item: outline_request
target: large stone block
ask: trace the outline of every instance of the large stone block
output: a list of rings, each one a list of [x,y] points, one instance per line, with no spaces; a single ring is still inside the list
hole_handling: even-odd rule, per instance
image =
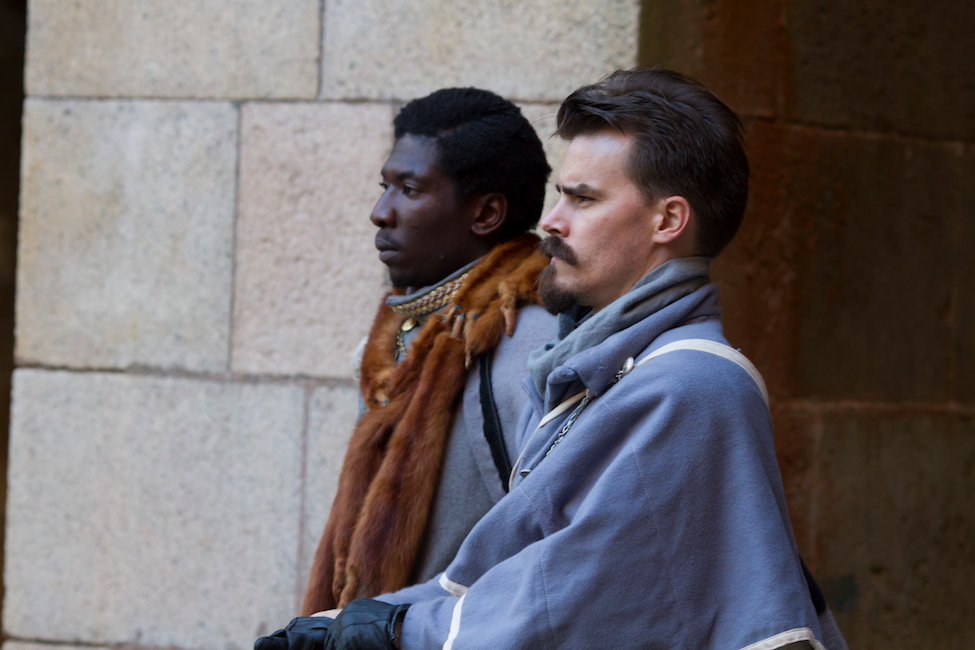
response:
[[[645,65],[663,64],[696,77],[744,115],[770,117],[778,115],[802,123],[970,140],[975,132],[975,58],[971,57],[968,34],[975,28],[975,9],[970,3],[942,0],[925,3],[912,2],[880,3],[863,0],[839,3],[826,0],[779,1],[775,0],[657,0],[645,4],[641,17],[640,62]]]
[[[824,413],[816,466],[816,537],[810,562],[851,647],[894,647],[910,650],[936,647],[960,650],[971,646],[968,622],[975,614],[975,598],[969,584],[975,572],[975,420],[970,416],[936,412],[843,408]]]
[[[353,349],[367,332],[384,286],[385,270],[372,243],[375,230],[368,217],[379,195],[380,170],[392,145],[391,106],[338,104],[250,104],[243,109],[240,197],[237,236],[237,265],[232,367],[239,371],[350,377]]]
[[[561,101],[574,87],[593,82],[617,68],[628,68],[636,63],[640,3],[636,0],[572,0],[568,2],[513,2],[509,0],[488,0],[476,3],[428,2],[420,6],[408,0],[327,0],[325,14],[322,90],[327,98],[411,99],[445,86],[473,86],[487,88],[512,99]]]
[[[817,482],[816,464],[818,460],[818,445],[822,435],[822,418],[819,411],[806,405],[798,406],[793,403],[773,401],[771,410],[774,426],[774,438],[777,458],[794,533],[800,553],[807,559],[815,558],[817,497]]]
[[[94,643],[125,643],[217,650],[249,647],[258,636],[289,620],[294,610],[299,533],[304,389],[293,385],[221,382],[129,375],[19,369],[15,374],[7,514],[4,631],[15,638]]]
[[[952,246],[949,234],[959,218],[956,195],[960,158],[955,147],[893,139],[827,134],[814,130],[798,130],[791,140],[795,174],[786,190],[794,220],[797,251],[796,279],[798,310],[797,348],[803,393],[823,396],[944,401],[949,397],[949,373],[951,348]]]
[[[975,61],[970,44],[975,22],[975,4],[953,0],[933,0],[929,2],[896,2],[807,0],[785,3],[785,19],[791,63],[786,91],[789,117],[800,122],[970,140],[975,136]]]
[[[304,509],[303,543],[299,567],[299,583],[302,596],[310,571],[312,562],[335,496],[340,472],[351,433],[359,414],[359,395],[357,387],[340,385],[319,387],[313,391],[309,410],[308,439]]]
[[[237,112],[231,104],[133,101],[105,102],[30,100],[26,103],[18,261],[16,354],[20,362],[79,367],[161,366],[198,370],[226,370],[228,360],[236,156]]]
[[[951,145],[793,127],[765,126],[750,141],[750,150],[757,163],[754,181],[755,197],[738,240],[715,270],[727,287],[726,298],[750,301],[729,308],[729,328],[738,346],[759,348],[776,368],[775,391],[805,397],[940,401],[949,399],[954,327],[951,310],[957,263],[953,235],[961,218],[959,196],[973,152]]]
[[[161,2],[154,0],[106,0],[66,3],[59,0],[30,0],[26,81],[29,95],[118,97],[239,98],[312,98],[317,94],[319,79],[321,0],[291,0],[282,3],[240,0],[231,3],[200,0]]]
[[[683,72],[700,81],[742,115],[772,117],[777,111],[786,61],[786,40],[781,24],[781,0],[655,0],[643,3],[640,40],[640,64],[648,67],[660,65]]]
[[[546,189],[546,197],[542,213],[542,217],[554,207],[558,200],[559,195],[555,187],[568,143],[559,137],[553,135],[556,127],[556,120],[559,104],[525,104],[520,106],[523,115],[534,127],[543,145],[547,159],[552,170]]]
[[[782,130],[763,120],[746,122],[746,142],[751,168],[749,204],[740,230],[728,248],[717,257],[712,267],[712,276],[721,286],[721,303],[726,337],[760,368],[772,396],[787,396],[796,393],[798,383],[795,368],[795,245],[794,224],[783,203],[782,188],[791,174],[781,158],[787,147]]]

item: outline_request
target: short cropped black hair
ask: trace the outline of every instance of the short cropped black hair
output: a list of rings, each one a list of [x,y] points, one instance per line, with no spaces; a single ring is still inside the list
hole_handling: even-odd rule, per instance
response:
[[[732,110],[701,84],[679,73],[659,68],[636,68],[628,71],[616,71],[595,84],[578,88],[564,101],[558,112],[556,134],[568,140],[580,135],[613,129],[634,137],[626,171],[650,204],[670,194],[686,198],[697,218],[696,253],[714,257],[733,239],[741,223],[748,198],[749,165],[744,149],[741,122]]]
[[[546,183],[551,170],[536,132],[515,104],[491,92],[474,88],[446,88],[407,103],[394,119],[394,137],[398,140],[405,135],[423,136],[435,139],[438,155],[439,169],[455,181],[457,197],[462,200],[474,194],[500,193],[507,198],[508,214],[498,234],[501,239],[509,239],[535,227],[539,220],[543,206]]]

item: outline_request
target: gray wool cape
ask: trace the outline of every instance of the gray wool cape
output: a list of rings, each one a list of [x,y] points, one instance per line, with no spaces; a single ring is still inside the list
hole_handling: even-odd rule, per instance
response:
[[[530,399],[519,425],[520,461],[512,474],[511,491],[477,523],[440,579],[380,597],[389,603],[413,603],[403,622],[402,647],[408,649],[680,648],[769,650],[802,641],[821,650],[823,633],[804,578],[791,527],[773,444],[771,418],[763,392],[746,370],[728,359],[694,350],[680,350],[654,358],[624,374],[619,371],[670,342],[700,338],[725,345],[715,285],[706,283],[707,263],[676,259],[651,272],[635,289],[559,342],[544,349],[535,367],[556,356],[541,391],[529,377],[522,383]],[[579,404],[548,416],[568,397],[587,390],[591,400],[558,443],[554,443]],[[621,325],[605,329],[608,319],[616,319]]]

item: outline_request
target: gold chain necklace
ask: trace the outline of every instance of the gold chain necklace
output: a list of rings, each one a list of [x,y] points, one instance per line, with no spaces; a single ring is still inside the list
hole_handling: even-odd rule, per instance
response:
[[[419,323],[416,317],[431,313],[441,308],[449,302],[459,290],[470,271],[417,298],[401,305],[390,306],[391,310],[398,314],[407,316],[397,333],[396,342],[401,358],[405,358],[407,351],[404,339],[405,334],[415,328]]]
[[[468,275],[469,271],[431,291],[408,302],[397,305],[391,305],[390,309],[398,314],[414,317],[433,312],[447,304],[460,288]]]

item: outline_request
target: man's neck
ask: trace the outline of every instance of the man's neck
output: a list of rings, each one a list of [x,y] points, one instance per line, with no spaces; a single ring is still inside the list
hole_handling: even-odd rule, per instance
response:
[[[411,316],[419,316],[434,312],[448,302],[450,298],[460,287],[467,273],[477,264],[479,260],[475,260],[458,269],[435,284],[415,289],[409,287],[403,294],[387,296],[386,303],[394,311]]]

